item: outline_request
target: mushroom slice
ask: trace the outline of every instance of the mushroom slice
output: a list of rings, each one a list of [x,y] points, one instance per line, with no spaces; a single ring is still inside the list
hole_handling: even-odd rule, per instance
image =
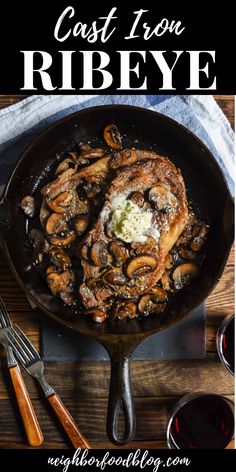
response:
[[[156,248],[157,244],[156,240],[152,237],[151,236],[147,236],[145,243],[131,243],[132,253],[139,254],[143,254],[145,253],[150,254],[154,252],[156,252]]]
[[[113,256],[114,264],[116,266],[120,266],[125,263],[128,257],[128,252],[127,250],[121,242],[115,241],[110,241],[108,245],[108,249],[109,253]]]
[[[114,155],[110,160],[109,164],[112,169],[117,169],[117,168],[133,164],[137,161],[138,158],[137,153],[135,149],[127,149],[120,152],[116,152]]]
[[[134,191],[134,193],[133,191],[129,197],[130,200],[134,203],[141,208],[143,206],[144,202],[144,198],[142,192],[138,191]]]
[[[45,227],[45,229],[48,235],[56,234],[60,233],[60,232],[68,229],[67,225],[62,215],[57,213],[52,213],[47,220]]]
[[[206,236],[208,232],[209,228],[204,222],[200,222],[195,225],[193,232],[194,237],[193,238],[190,245],[192,250],[196,252],[200,251],[202,248],[205,242]]]
[[[74,286],[75,278],[73,272],[72,272],[68,270],[61,273],[54,272],[50,272],[47,276],[47,282],[50,289],[53,294],[56,294],[62,292],[66,293],[70,293],[74,290]]]
[[[166,303],[160,303],[152,293],[148,293],[148,294],[142,296],[139,301],[138,306],[139,312],[144,315],[155,314],[162,312],[163,312],[166,307]]]
[[[122,144],[121,135],[116,125],[112,124],[108,124],[104,129],[103,136],[105,141],[109,147],[116,150],[120,149]]]
[[[171,269],[173,265],[173,259],[171,254],[169,253],[166,257],[164,262],[165,266],[165,269]]]
[[[178,251],[182,258],[186,259],[187,260],[191,260],[195,259],[196,255],[192,250],[186,247],[182,246],[181,246]]]
[[[95,266],[104,266],[107,262],[108,255],[107,253],[107,249],[106,245],[104,241],[95,241],[92,245],[90,251],[90,256],[92,261]]]
[[[73,231],[65,231],[67,232],[62,232],[59,234],[55,236],[50,237],[50,240],[53,245],[59,247],[67,247],[69,246],[75,241],[76,237],[75,232]]]
[[[61,162],[59,164],[55,172],[55,175],[59,175],[61,179],[61,174],[68,170],[74,171],[72,173],[72,174],[75,173],[76,169],[76,165],[75,153],[70,153],[71,157],[65,159]]]
[[[172,274],[172,277],[174,284],[175,289],[178,290],[182,289],[185,285],[189,284],[192,279],[196,276],[198,271],[197,266],[193,263],[184,263],[175,268],[175,269]]]
[[[126,278],[122,272],[121,269],[116,267],[117,268],[108,269],[103,276],[103,281],[107,284],[113,286],[122,286],[127,282]]]
[[[46,275],[48,275],[55,272],[58,272],[58,270],[55,266],[51,265],[46,269]]]
[[[144,254],[130,260],[127,265],[126,270],[127,276],[131,279],[137,277],[146,275],[151,272],[154,271],[157,265],[157,260],[152,256],[148,254]]]
[[[79,251],[79,255],[88,262],[90,261],[89,252],[90,246],[86,244],[82,244],[80,247]]]
[[[172,290],[171,287],[171,282],[170,277],[168,271],[165,271],[161,278],[161,282],[163,287],[165,291],[169,291],[168,292]]]
[[[107,317],[106,313],[102,310],[98,308],[92,308],[94,309],[89,309],[84,311],[84,314],[91,314],[92,316],[93,321],[100,323],[104,322]]]
[[[137,307],[135,303],[131,302],[127,303],[119,305],[118,306],[116,310],[116,317],[121,320],[125,319],[126,318],[135,318],[137,315]]]
[[[27,216],[31,217],[31,218],[35,215],[36,207],[34,198],[31,196],[26,196],[22,199],[21,204],[21,208]]]
[[[60,194],[54,199],[46,198],[46,202],[50,209],[57,213],[63,214],[67,212],[69,206],[70,206],[73,199],[73,193],[71,192],[65,191]]]
[[[105,150],[102,148],[91,148],[83,151],[82,152],[79,158],[79,161],[83,160],[99,158],[103,157],[105,154]]]
[[[64,271],[70,267],[71,267],[71,262],[70,257],[61,249],[52,247],[54,248],[50,249],[49,253],[51,261],[55,266],[63,270]]]
[[[77,236],[81,236],[86,230],[88,226],[89,222],[89,218],[88,214],[80,214],[76,219],[74,223],[74,228]]]
[[[149,200],[158,210],[163,211],[167,213],[174,211],[177,206],[177,200],[174,194],[166,187],[164,187],[160,185],[153,187],[149,192]]]
[[[158,286],[155,286],[150,289],[149,294],[150,294],[154,297],[156,302],[162,302],[166,301],[167,297],[166,293],[164,289]]]
[[[194,229],[190,226],[187,226],[183,232],[181,234],[178,239],[176,243],[176,247],[182,246],[183,245],[187,245],[190,241],[192,237],[192,229]]]

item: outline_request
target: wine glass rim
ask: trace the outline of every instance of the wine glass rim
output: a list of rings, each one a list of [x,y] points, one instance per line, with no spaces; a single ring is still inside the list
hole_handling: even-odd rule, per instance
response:
[[[232,414],[233,419],[234,421],[234,402],[226,397],[222,395],[214,393],[202,392],[197,392],[193,393],[190,393],[180,398],[174,406],[170,413],[167,424],[166,436],[168,448],[173,450],[173,444],[175,449],[181,449],[176,443],[170,433],[171,426],[176,415],[186,404],[198,398],[202,397],[217,397],[221,401],[228,406]],[[232,436],[229,440],[230,441],[234,435],[234,432]]]
[[[234,376],[234,372],[231,368],[229,364],[227,362],[223,354],[222,349],[222,338],[227,326],[228,326],[230,322],[234,319],[235,315],[233,314],[225,317],[217,330],[216,341],[217,352],[220,359],[225,368],[230,372],[230,374]]]

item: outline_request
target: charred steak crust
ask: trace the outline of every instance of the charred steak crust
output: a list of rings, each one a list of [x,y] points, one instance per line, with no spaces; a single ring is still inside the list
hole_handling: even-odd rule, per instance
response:
[[[176,242],[186,225],[188,218],[188,207],[184,182],[181,173],[169,159],[159,155],[153,151],[133,150],[136,154],[136,160],[132,164],[118,167],[113,173],[113,177],[106,191],[104,206],[93,226],[83,241],[83,246],[88,247],[89,258],[81,258],[83,273],[83,281],[79,288],[79,292],[83,305],[87,308],[105,306],[117,299],[136,299],[139,295],[147,293],[160,279],[165,269],[165,261],[168,254]],[[144,204],[149,206],[153,213],[153,228],[158,228],[159,236],[154,245],[145,244],[128,244],[120,240],[120,244],[127,252],[128,256],[118,268],[114,265],[114,259],[109,252],[109,245],[112,241],[117,240],[111,232],[107,231],[113,199],[121,194],[127,198],[134,192],[140,192],[144,198]],[[106,174],[109,170],[108,165],[103,173],[102,179],[107,178]],[[107,252],[106,257],[95,253],[98,251]],[[127,149],[118,154],[127,153]],[[77,176],[73,176],[73,181],[77,180]],[[100,261],[100,263],[95,263],[93,259]],[[96,251],[92,249],[96,243]],[[103,244],[99,247],[99,240]],[[138,252],[142,251],[142,258]],[[158,191],[155,196],[155,187]]]

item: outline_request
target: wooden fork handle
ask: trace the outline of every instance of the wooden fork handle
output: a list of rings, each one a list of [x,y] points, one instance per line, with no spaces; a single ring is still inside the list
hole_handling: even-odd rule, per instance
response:
[[[27,390],[18,365],[9,369],[17,400],[27,437],[29,444],[36,447],[41,445],[44,439],[42,432],[40,427],[32,404]]]
[[[63,404],[59,396],[55,393],[47,397],[48,400],[55,412],[62,425],[71,441],[75,448],[91,449],[91,447],[88,441],[83,435],[76,424],[69,412]]]

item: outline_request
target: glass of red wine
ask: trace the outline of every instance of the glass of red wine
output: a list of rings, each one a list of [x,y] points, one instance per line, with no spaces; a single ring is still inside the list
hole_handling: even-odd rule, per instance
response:
[[[219,357],[221,361],[231,374],[234,375],[235,363],[235,334],[234,336],[235,328],[235,319],[234,315],[225,318],[222,323],[218,330],[216,340],[217,349]]]
[[[176,405],[170,416],[167,427],[167,444],[170,449],[225,449],[232,439],[234,432],[234,403],[225,397],[215,394],[194,393],[187,395],[181,399]]]

